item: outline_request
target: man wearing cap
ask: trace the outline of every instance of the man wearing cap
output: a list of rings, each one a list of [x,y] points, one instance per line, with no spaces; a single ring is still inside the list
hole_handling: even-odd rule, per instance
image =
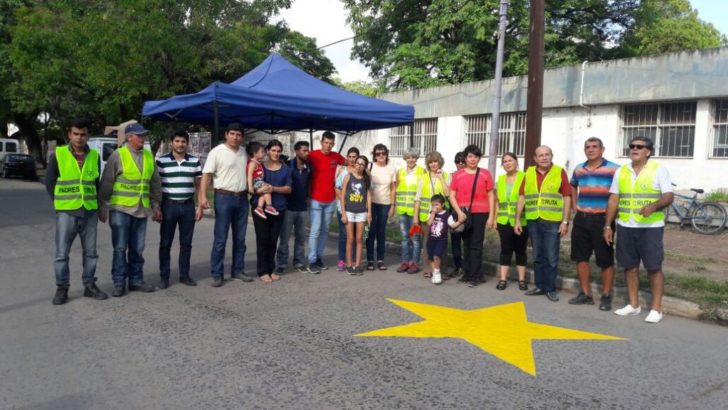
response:
[[[214,200],[215,214],[214,237],[211,255],[211,275],[213,279],[212,286],[217,287],[223,286],[225,249],[228,235],[228,230],[232,230],[233,244],[231,274],[231,279],[246,282],[252,282],[254,277],[244,274],[244,256],[246,249],[245,239],[247,227],[249,206],[247,200],[247,170],[248,156],[244,148],[240,148],[243,141],[243,127],[238,123],[231,123],[227,128],[225,134],[225,142],[214,147],[209,153],[203,169],[203,174],[198,195],[198,204],[203,209],[209,208],[206,192],[211,183],[214,188]]]
[[[147,219],[152,214],[155,221],[160,221],[162,214],[160,208],[162,197],[160,176],[155,166],[153,154],[143,146],[148,130],[138,123],[133,123],[126,126],[123,131],[127,142],[110,155],[102,176],[100,186],[100,198],[104,204],[101,211],[105,220],[107,211],[112,234],[112,242],[114,250],[112,264],[112,279],[115,285],[111,296],[118,297],[124,296],[128,286],[128,291],[153,292],[154,288],[143,280],[144,251]]]
[[[68,133],[68,145],[56,147],[55,152],[50,155],[46,172],[46,188],[53,201],[56,214],[56,233],[55,238],[56,250],[54,266],[57,290],[52,302],[55,305],[61,305],[67,302],[70,282],[69,263],[69,253],[75,237],[79,235],[83,252],[83,270],[82,279],[84,287],[84,296],[103,301],[109,296],[95,285],[96,279],[95,274],[98,257],[96,250],[98,207],[97,195],[100,167],[99,154],[87,146],[88,134],[88,120],[80,119],[73,122]]]
[[[651,158],[654,151],[653,141],[648,137],[636,136],[629,142],[630,163],[622,166],[616,173],[611,185],[603,236],[606,243],[613,244],[614,234],[611,223],[617,218],[617,233],[616,255],[618,264],[624,268],[629,301],[627,305],[614,312],[621,316],[637,316],[642,312],[639,300],[639,267],[641,262],[648,273],[652,299],[651,310],[644,320],[648,323],[658,323],[663,319],[662,306],[662,298],[664,291],[664,278],[662,267],[664,256],[663,240],[665,223],[665,208],[671,205],[674,198],[670,176],[667,168]]]

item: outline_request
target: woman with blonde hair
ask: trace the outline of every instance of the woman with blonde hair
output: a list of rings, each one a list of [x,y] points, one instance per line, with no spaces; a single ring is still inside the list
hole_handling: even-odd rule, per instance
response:
[[[449,173],[443,171],[444,160],[441,154],[435,150],[426,155],[425,160],[426,173],[419,182],[415,196],[414,214],[418,217],[421,229],[427,229],[427,224],[429,219],[431,207],[431,198],[438,193],[447,199],[450,193],[449,183],[451,182]],[[432,269],[424,271],[423,276],[428,278],[431,277]],[[446,209],[450,208],[446,201]]]

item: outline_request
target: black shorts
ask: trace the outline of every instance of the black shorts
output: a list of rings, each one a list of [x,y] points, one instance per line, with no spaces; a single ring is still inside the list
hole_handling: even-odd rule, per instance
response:
[[[626,269],[639,268],[640,260],[648,272],[653,272],[661,270],[664,257],[663,239],[664,233],[664,227],[650,228],[633,228],[617,226],[617,235],[616,239],[617,247],[617,260],[620,266]]]
[[[597,266],[603,269],[614,266],[614,246],[607,244],[603,237],[603,229],[605,225],[605,214],[586,214],[578,211],[575,217],[571,233],[571,260],[577,262],[589,262],[592,253],[594,253]],[[614,223],[611,228],[614,230]]]
[[[427,252],[429,261],[433,261],[435,256],[436,257],[442,258],[447,248],[447,240],[432,240],[428,238],[427,243]]]

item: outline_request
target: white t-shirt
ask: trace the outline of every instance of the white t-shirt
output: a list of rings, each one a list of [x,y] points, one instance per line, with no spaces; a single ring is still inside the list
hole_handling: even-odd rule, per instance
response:
[[[213,185],[215,189],[221,189],[234,192],[241,192],[247,190],[247,175],[246,170],[249,157],[242,146],[235,152],[224,143],[216,146],[209,153],[203,169],[203,174],[213,174]]]
[[[372,202],[377,204],[386,205],[391,204],[392,183],[396,181],[397,170],[391,163],[384,166],[380,166],[374,163],[370,172],[372,187]]]
[[[664,194],[673,192],[672,185],[669,173],[665,166],[659,166],[657,170],[653,184],[653,188]],[[651,223],[649,224],[637,223],[632,216],[628,222],[621,222],[617,216],[616,222],[621,226],[633,228],[644,228],[661,227],[665,226],[664,220]],[[619,194],[619,175],[621,171],[621,167],[615,174],[609,192],[612,194]],[[632,184],[637,179],[637,175],[632,167],[631,162],[625,166],[633,173],[631,178]],[[663,212],[667,210],[664,208]]]

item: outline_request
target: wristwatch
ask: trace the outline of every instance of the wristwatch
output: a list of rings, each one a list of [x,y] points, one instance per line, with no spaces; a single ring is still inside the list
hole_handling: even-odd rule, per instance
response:
[[[605,230],[610,230],[612,229],[611,226],[605,226],[604,225],[603,230],[607,231]]]
[[[568,220],[564,220],[563,222],[562,220],[562,224],[567,225],[569,225],[569,221]]]

